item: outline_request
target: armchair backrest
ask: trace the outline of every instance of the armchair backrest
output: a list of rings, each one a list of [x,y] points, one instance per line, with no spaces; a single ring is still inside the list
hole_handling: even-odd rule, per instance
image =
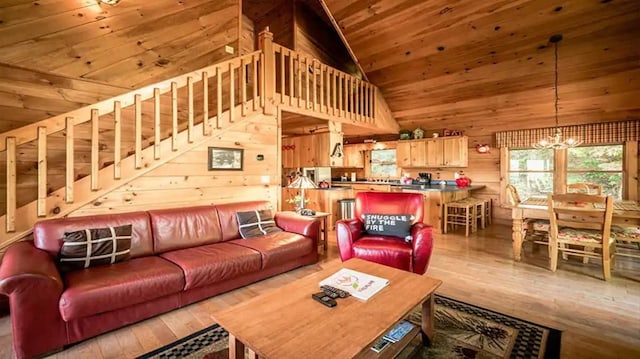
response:
[[[412,225],[423,221],[424,210],[423,205],[423,198],[422,194],[416,193],[390,192],[360,192],[356,195],[355,202],[354,215],[357,220],[362,221],[362,214],[412,214],[415,218],[411,224]]]

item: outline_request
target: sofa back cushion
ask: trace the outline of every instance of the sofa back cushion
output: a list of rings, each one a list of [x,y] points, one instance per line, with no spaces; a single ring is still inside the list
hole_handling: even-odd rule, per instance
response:
[[[37,248],[44,250],[53,256],[58,256],[63,243],[63,236],[67,233],[88,229],[123,226],[128,225],[132,225],[130,256],[132,258],[147,256],[153,254],[153,245],[151,229],[148,213],[144,212],[132,212],[126,213],[100,215],[52,219],[38,222],[34,225],[34,243]]]
[[[217,212],[214,206],[199,206],[192,207],[152,210],[148,211],[150,216],[152,229],[154,240],[154,249],[155,253],[161,253],[173,250],[198,246],[218,242],[222,240],[220,225]]]
[[[227,241],[241,238],[236,213],[257,210],[262,210],[271,209],[271,203],[267,201],[251,201],[247,202],[241,202],[217,205],[216,206],[222,232],[222,240]]]

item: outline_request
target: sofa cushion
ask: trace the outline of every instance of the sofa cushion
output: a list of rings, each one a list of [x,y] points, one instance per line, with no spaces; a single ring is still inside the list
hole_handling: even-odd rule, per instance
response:
[[[65,321],[81,318],[105,312],[148,301],[181,291],[184,287],[184,278],[182,270],[174,264],[162,258],[155,256],[148,256],[110,265],[99,266],[67,273],[64,279],[66,289],[61,296],[59,305],[61,314]]]
[[[412,247],[397,237],[383,236],[366,236],[359,239],[353,243],[354,256],[358,258],[392,266],[396,268],[403,268],[409,271],[412,267]]]
[[[63,237],[63,244],[59,254],[60,270],[63,271],[86,268],[93,266],[108,264],[112,264],[123,261],[128,260],[130,256],[132,225],[123,225],[123,226],[87,229],[66,233]]]
[[[274,267],[287,262],[294,258],[302,257],[311,253],[317,250],[313,245],[313,241],[309,238],[301,235],[288,232],[280,232],[254,238],[235,240],[228,242],[229,243],[253,249],[259,252],[262,258],[262,269]]]
[[[127,213],[100,215],[77,217],[69,217],[59,218],[37,222],[34,226],[34,243],[37,248],[44,250],[54,257],[57,257],[61,248],[63,241],[63,237],[65,233],[91,228],[102,228],[111,226],[113,227],[131,224],[132,228],[131,248],[130,257],[132,258],[148,256],[153,254],[153,244],[150,221],[147,212],[133,212]]]
[[[148,211],[150,217],[153,235],[154,245],[154,250],[156,254],[179,249],[194,247],[206,244],[211,244],[222,240],[220,225],[217,212],[214,206],[195,206],[197,207],[177,208],[153,210]]]
[[[174,263],[180,267],[184,273],[185,279],[185,285],[184,290],[195,288],[234,278],[245,274],[259,271],[261,267],[261,260],[260,253],[248,248],[241,247],[226,243],[215,243],[217,244],[207,245],[168,252],[161,254],[162,257]]]
[[[271,209],[271,203],[267,201],[251,201],[247,202],[241,202],[217,205],[215,207],[217,211],[222,233],[223,241],[226,241],[241,238],[239,231],[236,213],[240,212],[258,210]]]
[[[281,232],[282,230],[276,226],[271,210],[253,210],[255,211],[238,212],[236,213],[238,222],[239,230],[241,237],[245,239],[257,237],[272,233]]]

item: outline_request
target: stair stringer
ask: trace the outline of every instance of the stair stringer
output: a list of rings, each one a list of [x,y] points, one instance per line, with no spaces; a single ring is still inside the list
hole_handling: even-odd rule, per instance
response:
[[[179,132],[176,138],[176,150],[173,150],[173,137],[168,137],[160,142],[160,159],[154,160],[154,146],[150,146],[142,150],[141,156],[142,160],[140,168],[135,168],[135,153],[120,161],[121,173],[120,179],[115,179],[113,175],[115,164],[109,165],[98,172],[100,189],[96,191],[91,191],[91,176],[87,176],[74,182],[74,201],[70,203],[65,202],[65,187],[61,188],[51,193],[46,199],[47,217],[37,217],[37,200],[16,209],[15,231],[6,233],[6,215],[0,218],[0,254],[1,256],[9,245],[22,239],[32,233],[34,224],[42,220],[63,217],[83,206],[174,159],[216,137],[220,138],[222,134],[246,122],[256,116],[264,114],[260,110],[248,113],[244,116],[240,115],[243,104],[235,106],[234,122],[229,121],[230,111],[224,111],[219,122],[215,116],[210,119],[210,134],[205,136],[204,121],[194,126],[190,137],[188,128]],[[254,108],[251,99],[244,106],[249,109]],[[219,130],[213,127],[215,123],[225,124]]]

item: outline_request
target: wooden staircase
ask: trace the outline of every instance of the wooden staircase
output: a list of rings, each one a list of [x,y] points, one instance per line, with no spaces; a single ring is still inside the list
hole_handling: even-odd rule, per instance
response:
[[[0,219],[0,254],[10,244],[30,234],[34,223],[40,220],[64,216],[111,191],[229,130],[258,114],[273,114],[277,111],[284,110],[366,127],[377,133],[382,131],[397,132],[398,126],[376,87],[272,42],[272,36],[266,29],[260,36],[260,50],[127,93],[57,116],[0,134],[0,148],[6,160],[6,212]],[[17,153],[31,150],[36,159],[37,185],[28,193],[21,192],[21,198],[17,197],[18,174]],[[76,167],[77,150],[82,146],[86,147],[90,156],[88,168]],[[56,163],[49,154],[53,142],[65,149]],[[48,178],[48,171],[63,168],[60,184]]]

